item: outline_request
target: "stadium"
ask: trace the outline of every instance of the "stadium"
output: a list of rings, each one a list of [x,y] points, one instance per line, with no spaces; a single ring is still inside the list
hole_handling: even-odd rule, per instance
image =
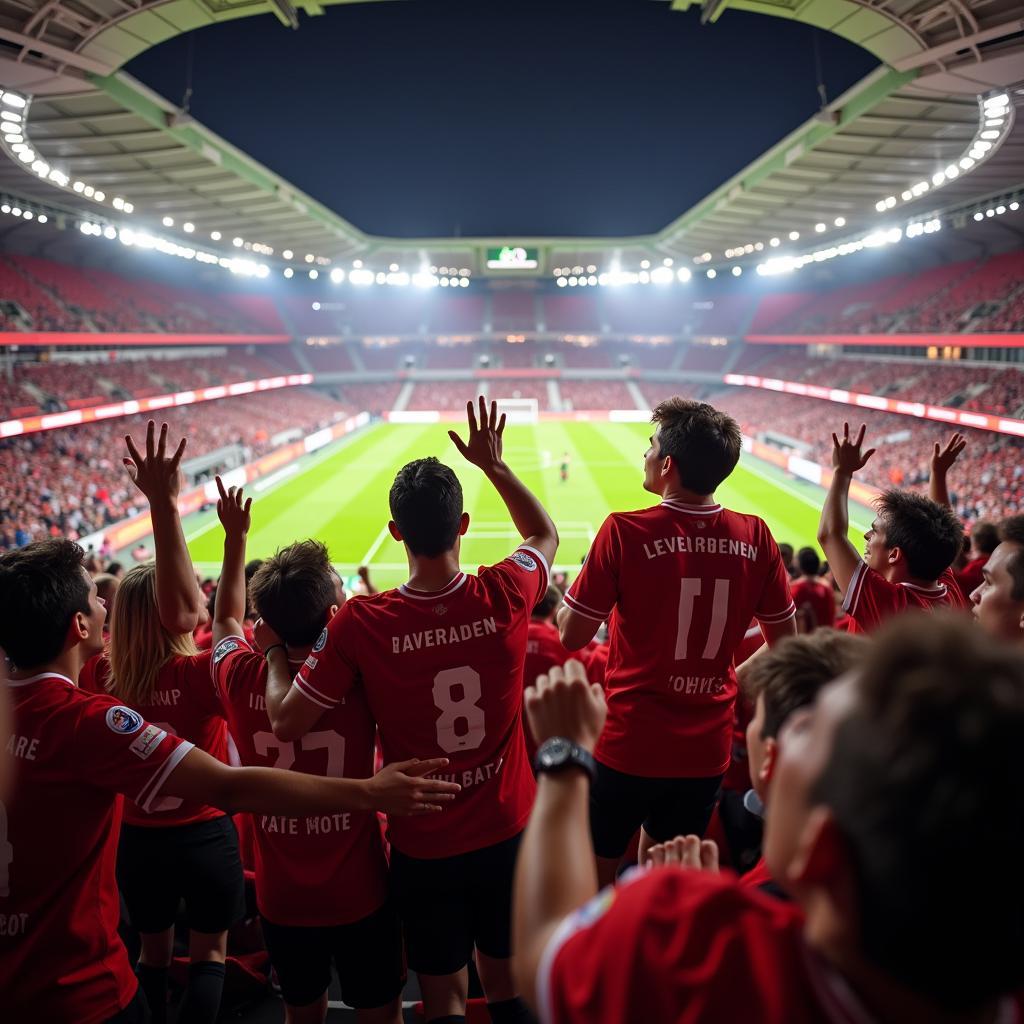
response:
[[[405,4],[230,2],[138,0],[130,3],[0,0],[0,556],[60,537],[79,543],[96,577],[149,564],[167,537],[125,464],[124,435],[141,445],[150,420],[187,442],[175,504],[188,554],[214,615],[216,584],[226,564],[222,489],[241,488],[254,500],[245,556],[264,561],[301,538],[322,542],[348,595],[400,588],[413,570],[388,507],[396,472],[409,461],[432,455],[455,471],[471,524],[459,543],[466,572],[500,563],[526,539],[486,467],[466,463],[449,431],[466,431],[466,405],[481,397],[505,417],[504,459],[557,525],[557,554],[548,569],[562,592],[577,579],[610,514],[649,507],[652,411],[675,396],[707,403],[734,418],[742,433],[740,461],[712,496],[723,506],[762,519],[775,542],[831,560],[818,523],[838,475],[832,434],[863,423],[874,454],[848,481],[849,515],[840,530],[859,553],[876,527],[877,501],[892,489],[933,496],[933,446],[960,432],[968,447],[950,475],[948,504],[967,532],[1024,514],[1024,128],[1024,22],[1015,0],[940,2],[653,0],[646,6],[710,39],[734,16],[836,36],[870,57],[874,66],[817,110],[656,230],[633,234],[392,235],[361,230],[351,209],[322,201],[193,116],[187,98],[178,104],[125,69],[174,42],[218,31],[221,64],[231,35],[256,15],[271,15],[298,40],[369,5],[401,35]],[[232,953],[221,1019],[283,1020],[261,943],[248,935]],[[323,1020],[390,1020],[355,1013],[334,980]],[[478,985],[476,962],[468,1012],[432,1020],[528,1020],[487,1014]],[[404,1020],[425,1020],[415,977],[402,994]],[[655,1020],[631,1014],[581,1017],[547,1007],[542,1020]],[[739,630],[762,637],[750,613]],[[622,188],[622,206],[643,185]]]

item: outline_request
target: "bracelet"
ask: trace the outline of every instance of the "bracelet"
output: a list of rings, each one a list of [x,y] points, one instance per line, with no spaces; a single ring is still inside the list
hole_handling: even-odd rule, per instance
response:
[[[276,643],[267,647],[263,652],[264,658],[268,657],[272,650],[279,648],[286,651],[286,645],[282,643]]]

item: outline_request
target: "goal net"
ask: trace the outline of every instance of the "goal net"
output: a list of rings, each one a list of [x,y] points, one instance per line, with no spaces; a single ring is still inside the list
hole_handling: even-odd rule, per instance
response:
[[[536,424],[539,420],[539,401],[535,398],[504,398],[494,396],[499,417],[504,413],[508,424]]]

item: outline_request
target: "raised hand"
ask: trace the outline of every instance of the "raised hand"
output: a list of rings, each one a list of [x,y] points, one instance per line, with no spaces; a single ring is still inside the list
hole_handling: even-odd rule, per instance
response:
[[[168,427],[166,423],[162,424],[158,441],[155,441],[155,422],[150,420],[147,427],[145,458],[140,454],[131,436],[125,434],[125,441],[130,457],[122,459],[132,481],[151,503],[163,498],[176,499],[180,488],[179,466],[187,445],[187,439],[182,437],[170,459],[166,456]]]
[[[843,423],[843,439],[841,441],[835,433],[832,433],[833,447],[832,463],[835,470],[851,476],[857,471],[863,468],[877,449],[872,448],[862,453],[862,448],[866,431],[866,423],[861,425],[855,440],[851,440],[849,423]]]
[[[935,443],[931,460],[931,468],[932,474],[938,473],[943,474],[947,473],[967,445],[967,438],[962,434],[957,432],[952,435],[943,449],[938,442]]]
[[[646,865],[650,867],[672,866],[692,870],[701,870],[717,873],[719,869],[719,853],[717,845],[713,840],[702,840],[698,835],[685,835],[651,847],[648,851]]]
[[[434,813],[444,810],[444,805],[454,800],[461,788],[457,783],[428,778],[430,774],[443,768],[449,763],[447,757],[425,760],[414,759],[387,765],[369,781],[372,808],[389,814],[415,816]]]
[[[583,663],[571,658],[564,667],[554,666],[548,674],[539,676],[534,684],[525,691],[525,707],[532,733],[538,745],[548,739],[557,736],[564,737],[592,752],[602,731],[607,712],[603,688],[598,684],[589,683]]]
[[[496,402],[491,401],[489,411],[484,397],[479,396],[479,426],[473,401],[467,402],[468,440],[464,442],[454,430],[448,430],[449,438],[465,459],[486,472],[502,463],[502,436],[506,421],[504,412],[498,419]]]
[[[217,502],[217,514],[227,537],[232,538],[245,537],[249,531],[251,523],[250,511],[252,503],[252,497],[243,500],[243,487],[230,487],[226,491],[221,476],[215,478],[220,497]]]

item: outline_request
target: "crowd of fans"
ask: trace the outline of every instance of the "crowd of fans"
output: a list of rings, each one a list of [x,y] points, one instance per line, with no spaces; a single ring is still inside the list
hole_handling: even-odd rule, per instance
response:
[[[218,480],[224,562],[207,595],[192,568],[176,508],[184,441],[166,427],[109,447],[105,479],[151,510],[155,560],[123,574],[58,535],[0,556],[0,644],[9,685],[0,710],[0,784],[7,846],[0,934],[0,996],[6,1019],[165,1024],[176,1000],[180,1024],[214,1024],[226,996],[227,961],[247,964],[248,998],[269,998],[272,967],[288,1021],[323,1023],[333,971],[358,1020],[399,1024],[407,969],[417,974],[426,1024],[634,1024],[745,1020],[777,1024],[831,1020],[1012,1022],[1024,1009],[1019,867],[1024,800],[1024,515],[974,527],[969,543],[949,500],[974,461],[987,462],[976,435],[919,442],[928,497],[894,486],[880,498],[863,553],[849,541],[849,488],[897,442],[840,426],[827,444],[835,475],[823,500],[816,549],[778,545],[761,519],[716,504],[714,493],[740,460],[741,426],[720,409],[676,397],[658,405],[643,471],[651,508],[608,515],[574,581],[552,575],[559,529],[502,455],[502,421],[482,397],[453,445],[494,486],[522,540],[503,561],[467,576],[459,567],[459,539],[469,526],[455,473],[430,457],[399,468],[383,515],[409,555],[409,583],[378,594],[367,569],[347,596],[322,544],[305,538],[247,564],[247,536],[261,505]],[[175,925],[188,931],[185,979],[173,999],[170,981]],[[468,999],[471,966],[483,998]]]
[[[120,471],[114,452],[121,437],[146,419],[138,416],[102,421],[67,429],[47,431],[0,440],[0,548],[19,547],[44,537],[61,535],[76,539],[100,530],[139,511],[137,493]],[[166,418],[176,431],[189,433],[189,459],[229,447],[233,464],[250,461],[275,448],[274,436],[298,430],[304,435],[353,411],[311,388],[296,388],[197,404],[167,412]],[[206,469],[191,482],[209,478],[216,466]]]

